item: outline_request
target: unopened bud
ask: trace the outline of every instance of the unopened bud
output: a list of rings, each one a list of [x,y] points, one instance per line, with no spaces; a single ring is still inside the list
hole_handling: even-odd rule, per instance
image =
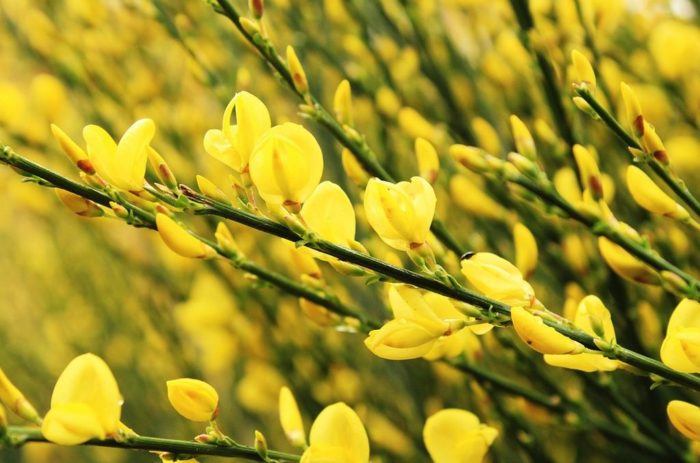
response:
[[[91,201],[73,193],[57,188],[55,191],[57,196],[63,205],[67,207],[70,211],[79,216],[89,218],[100,217],[104,215],[104,211],[98,205]]]
[[[636,137],[642,137],[645,130],[643,117],[640,103],[636,95],[630,86],[623,82],[622,81],[620,87],[623,100],[626,110],[628,121]]]
[[[348,80],[342,80],[338,86],[334,95],[334,110],[337,120],[344,125],[353,125],[352,96],[351,88]]]
[[[580,110],[595,120],[601,119],[594,109],[590,106],[586,100],[579,96],[574,96],[572,99],[575,106]]]
[[[346,174],[354,184],[361,188],[365,187],[370,178],[370,176],[358,161],[351,151],[344,147],[341,154],[341,160],[343,168]]]
[[[38,424],[41,424],[41,419],[35,408],[32,405],[24,396],[20,390],[11,382],[1,368],[0,371],[0,402],[18,416],[30,422]]]
[[[642,139],[645,149],[659,162],[664,165],[669,165],[669,159],[664,145],[661,139],[658,135],[654,127],[646,121],[643,121],[644,129]]]
[[[173,190],[177,189],[177,180],[169,167],[163,158],[156,150],[149,146],[147,151],[150,164],[159,180],[167,187]]]
[[[257,430],[255,432],[255,441],[254,445],[256,451],[263,461],[267,461],[268,455],[268,448],[267,444],[266,439],[262,433]]]
[[[288,46],[286,50],[287,63],[288,69],[291,75],[296,90],[303,95],[307,95],[309,91],[308,81],[304,70],[292,46]]]
[[[110,202],[109,204],[112,210],[116,216],[123,219],[127,219],[129,216],[129,211],[123,206],[122,205],[115,202]]]
[[[255,19],[261,19],[263,15],[264,11],[264,0],[249,0],[249,9]]]
[[[231,204],[226,194],[220,189],[210,180],[200,175],[196,175],[196,181],[199,189],[201,193],[209,198],[222,202],[226,204]]]
[[[448,151],[455,161],[467,168],[478,173],[482,173],[489,170],[489,166],[487,162],[488,152],[476,147],[461,145],[452,145]]]
[[[528,129],[521,119],[514,115],[510,115],[510,122],[514,140],[518,153],[531,160],[537,159],[537,155],[536,148],[533,137]]]
[[[241,17],[239,20],[241,26],[245,32],[249,35],[253,37],[260,34],[260,27],[257,22],[250,20],[249,18]]]
[[[573,63],[577,76],[577,84],[582,87],[587,88],[591,94],[595,93],[596,87],[596,77],[592,66],[590,62],[583,54],[576,50],[573,50],[571,55]]]
[[[75,165],[84,172],[89,175],[95,174],[95,170],[85,151],[76,144],[64,131],[54,124],[51,124],[51,129],[52,133],[64,152]]]

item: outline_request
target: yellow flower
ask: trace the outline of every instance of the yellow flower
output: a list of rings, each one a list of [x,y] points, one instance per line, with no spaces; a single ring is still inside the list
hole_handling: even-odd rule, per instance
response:
[[[356,223],[354,208],[346,193],[336,184],[329,181],[325,181],[319,184],[303,205],[300,214],[308,228],[319,235],[323,239],[347,247],[355,238]],[[325,254],[318,253],[317,257],[325,258]]]
[[[95,173],[94,165],[89,161],[87,153],[79,146],[62,130],[57,126],[51,123],[51,130],[54,137],[58,142],[64,152],[75,165],[84,172],[90,175]]]
[[[642,207],[653,213],[659,214],[683,221],[689,218],[689,213],[679,204],[668,195],[650,178],[640,169],[634,166],[628,166],[626,173],[627,186],[634,200]]]
[[[368,222],[374,230],[385,243],[398,250],[405,251],[419,247],[426,241],[433,218],[436,204],[436,196],[430,184],[421,177],[413,177],[410,182],[401,182],[394,184],[374,178],[368,182],[364,198],[364,205]]]
[[[213,257],[217,255],[216,251],[210,246],[199,240],[190,234],[170,217],[164,214],[158,213],[156,216],[156,222],[158,233],[165,244],[174,252],[184,257],[205,259]]]
[[[218,394],[212,386],[205,382],[199,380],[188,378],[182,378],[166,381],[168,398],[174,409],[182,416],[192,421],[199,422],[205,422],[215,419],[218,413],[218,405],[219,399]]]
[[[498,435],[498,431],[494,428],[480,423],[478,417],[472,413],[461,409],[443,409],[429,417],[423,428],[423,438],[427,449],[434,463],[480,463],[483,459],[493,441]]]
[[[621,93],[626,110],[628,122],[633,131],[637,137],[641,137],[644,133],[644,120],[640,103],[635,93],[630,86],[623,82],[621,82],[620,87]]]
[[[222,130],[212,129],[206,132],[204,139],[204,147],[207,153],[230,167],[236,172],[243,173],[247,171],[249,160],[256,144],[260,138],[271,126],[269,113],[263,102],[255,96],[244,91],[236,94],[228,104],[223,115]],[[231,125],[231,117],[235,108],[236,125]]]
[[[291,75],[295,88],[302,94],[307,94],[309,90],[308,81],[304,70],[292,46],[287,46],[286,54],[288,69]]]
[[[321,149],[313,135],[301,125],[290,123],[285,123],[272,128],[265,133],[254,148],[250,161],[250,173],[253,183],[257,188],[260,195],[270,206],[281,205],[292,208],[298,208],[308,197],[319,183],[323,172],[323,158]]]
[[[462,260],[461,266],[462,272],[472,285],[479,291],[485,295],[509,305],[530,307],[536,302],[534,291],[530,284],[524,280],[519,270],[508,261],[494,254],[480,252],[467,259]]]
[[[285,386],[280,389],[279,400],[279,416],[282,427],[289,441],[296,447],[306,447],[306,437],[302,418],[298,408],[297,403],[290,389]]]
[[[598,297],[590,295],[582,299],[577,308],[574,317],[574,325],[592,336],[599,337],[608,342],[615,342],[615,332],[609,311]],[[618,362],[596,353],[583,353],[574,355],[563,354],[559,355],[545,355],[543,360],[550,365],[589,372],[598,371],[613,371],[619,366]]]
[[[553,328],[544,324],[543,319],[529,312],[521,307],[511,307],[511,316],[514,328],[519,337],[531,348],[543,354],[579,354],[584,350],[584,346],[558,332]]]
[[[338,86],[334,95],[334,110],[337,120],[342,124],[353,125],[352,97],[352,93],[349,81],[347,80],[342,80]]]
[[[41,419],[32,404],[26,399],[21,391],[11,382],[2,369],[0,369],[0,403],[4,404],[9,409],[20,417],[30,422],[37,423],[41,421]]]
[[[83,136],[85,140],[89,159],[97,173],[113,186],[127,191],[138,192],[143,190],[146,167],[148,156],[148,147],[155,133],[155,123],[150,119],[140,119],[133,123],[126,131],[117,144],[105,130],[95,125],[88,125],[83,130]]]
[[[379,357],[390,360],[403,360],[419,358],[427,354],[432,350],[439,338],[449,331],[451,325],[437,318],[417,317],[412,319],[400,318],[392,320],[385,324],[378,330],[371,331],[365,340],[365,344],[369,350]]]
[[[658,284],[658,278],[653,269],[618,245],[607,238],[602,236],[598,238],[598,246],[602,257],[615,273],[628,280],[644,284]],[[625,230],[634,231],[631,227],[623,223],[619,223]]]
[[[573,50],[571,54],[572,59],[577,78],[577,83],[586,87],[590,90],[591,93],[595,93],[596,87],[596,77],[592,66],[590,62],[583,54],[576,50]]]
[[[310,435],[310,446],[302,456],[301,463],[368,463],[370,454],[368,435],[360,419],[352,409],[342,402],[338,402],[325,408],[317,417],[311,428]]]
[[[596,161],[591,152],[581,145],[576,144],[573,148],[574,155],[579,171],[581,183],[584,187],[584,190],[589,191],[593,198],[593,199],[598,200],[603,198],[603,186],[600,172]]]
[[[538,249],[536,239],[530,230],[523,224],[519,222],[514,225],[513,231],[516,259],[516,266],[521,273],[527,278],[533,273],[536,267],[538,259]]]
[[[537,155],[536,148],[534,140],[530,132],[521,119],[514,115],[510,115],[510,123],[517,152],[530,160],[537,160]]]
[[[419,137],[415,139],[415,144],[414,148],[418,164],[419,175],[425,179],[431,184],[434,184],[437,179],[439,171],[439,157],[437,152],[433,145],[428,140]]]
[[[694,405],[690,403],[678,400],[672,400],[667,407],[667,414],[673,426],[682,434],[688,438],[696,441],[700,441],[700,407]]]
[[[102,439],[115,435],[119,429],[122,399],[115,379],[110,369],[104,361],[93,354],[83,354],[72,360],[58,378],[51,399],[51,407],[42,424],[42,434],[49,440],[60,445],[77,445],[93,438]]]
[[[689,299],[683,299],[675,308],[669,320],[666,336],[661,347],[660,356],[663,363],[676,370],[687,373],[700,373],[700,302]]]
[[[351,181],[360,188],[364,188],[370,178],[369,175],[363,167],[357,160],[354,154],[346,148],[343,148],[341,154],[341,160],[343,168],[346,174]]]

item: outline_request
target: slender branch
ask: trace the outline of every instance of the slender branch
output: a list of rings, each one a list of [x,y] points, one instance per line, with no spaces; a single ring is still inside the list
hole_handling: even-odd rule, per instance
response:
[[[510,317],[510,306],[474,292],[456,284],[448,284],[436,278],[395,266],[373,257],[322,239],[307,240],[284,225],[200,195],[188,187],[190,200],[200,203],[206,207],[196,210],[195,214],[206,214],[223,217],[269,234],[297,243],[302,243],[309,248],[376,272],[397,281],[405,283],[461,301],[479,308],[481,312],[480,320],[491,323],[495,317],[503,320],[503,316]],[[658,361],[618,345],[614,345],[602,352],[607,357],[623,361],[642,370],[691,389],[700,391],[700,376],[679,372],[670,368]],[[67,179],[22,157],[4,145],[0,155],[0,162],[8,164],[48,181],[54,180],[58,186],[79,195],[84,191],[103,203],[107,196],[93,189]],[[569,325],[547,318],[544,322],[562,334],[593,350],[600,351],[592,336],[585,332]]]
[[[649,156],[648,164],[654,173],[661,178],[672,191],[698,216],[700,216],[700,201],[692,194],[683,181],[679,178],[666,166],[665,166],[652,156]],[[634,137],[627,132],[610,112],[602,106],[588,90],[581,88],[577,88],[574,92],[588,103],[609,129],[622,141],[625,146],[644,151],[643,147],[639,143]]]
[[[106,447],[137,450],[144,450],[154,452],[167,452],[181,457],[186,456],[194,457],[199,456],[215,456],[233,458],[238,458],[251,461],[265,461],[258,454],[255,448],[238,444],[234,446],[221,446],[190,441],[142,436],[134,436],[121,441],[111,439],[101,440],[91,440],[80,445],[89,446]],[[9,426],[5,438],[0,444],[4,443],[12,447],[19,447],[30,442],[38,442],[51,443],[41,433],[40,428]],[[300,462],[301,456],[272,450],[268,450],[268,456],[286,462]]]

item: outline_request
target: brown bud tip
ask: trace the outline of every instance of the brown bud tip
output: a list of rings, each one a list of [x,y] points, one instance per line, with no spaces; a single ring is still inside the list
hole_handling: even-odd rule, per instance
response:
[[[94,175],[96,172],[94,167],[92,163],[87,159],[82,159],[77,161],[77,167],[84,172],[89,175]]]
[[[667,165],[669,164],[669,158],[667,152],[664,150],[658,150],[653,153],[653,157],[662,164]]]
[[[636,136],[641,138],[644,134],[645,129],[644,126],[644,120],[643,115],[639,114],[634,120],[632,125]]]

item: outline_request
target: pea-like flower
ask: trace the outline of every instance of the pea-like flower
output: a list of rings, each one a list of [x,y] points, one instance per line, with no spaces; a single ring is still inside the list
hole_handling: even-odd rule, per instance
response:
[[[443,409],[429,417],[423,428],[423,438],[427,449],[434,463],[480,463],[485,456],[490,446],[498,435],[498,430],[494,428],[481,423],[478,417],[472,413],[462,409]]]
[[[479,291],[487,296],[512,306],[532,307],[536,300],[533,288],[523,277],[518,268],[506,260],[492,253],[477,253],[467,259],[463,259],[461,265],[462,272],[472,285]]]
[[[695,441],[700,441],[700,407],[687,402],[676,400],[672,400],[667,406],[667,412],[669,419],[674,427],[682,434],[686,437]]]
[[[165,244],[174,252],[184,257],[206,259],[216,256],[216,252],[212,247],[196,238],[179,225],[171,218],[164,214],[158,213],[156,216],[156,222],[158,233]]]
[[[318,185],[303,205],[300,214],[308,228],[319,235],[323,239],[347,247],[354,241],[356,228],[355,210],[346,193],[336,184],[329,181],[324,181]],[[320,258],[324,256],[319,253],[315,255]]]
[[[117,144],[105,130],[96,125],[88,125],[83,130],[83,134],[87,147],[87,154],[92,165],[97,173],[113,186],[127,191],[138,192],[143,191],[146,166],[148,159],[148,148],[156,129],[154,122],[150,119],[140,119],[133,123],[126,131]]]
[[[167,382],[167,390],[168,398],[171,404],[179,414],[188,419],[195,422],[206,422],[215,419],[218,412],[218,405],[219,399],[217,391],[209,384],[200,380],[188,378],[182,378],[168,381]]]
[[[424,244],[427,238],[434,215],[436,203],[436,197],[432,187],[423,177],[413,177],[410,182],[400,182],[395,184],[374,178],[368,182],[364,198],[365,211],[370,225],[384,242],[397,250],[404,251],[417,248]]]
[[[51,399],[51,407],[44,419],[42,426],[42,433],[48,440],[61,445],[77,445],[92,439],[103,439],[115,435],[119,429],[122,400],[117,383],[108,365],[100,358],[93,354],[83,354],[72,360],[58,378]]]
[[[279,396],[279,419],[286,436],[291,443],[297,447],[306,447],[306,437],[302,418],[296,401],[290,389],[286,387],[282,387]]]
[[[301,205],[310,195],[319,183],[323,172],[323,158],[320,146],[312,134],[300,125],[292,123],[284,123],[270,129],[260,138],[251,155],[250,162],[250,173],[252,181],[262,198],[271,206],[284,206],[290,209],[298,209]]]
[[[674,200],[667,194],[650,178],[640,169],[634,166],[628,166],[626,173],[626,180],[629,191],[636,203],[645,209],[653,213],[663,215],[681,221],[686,220],[690,217],[688,211]]]
[[[661,347],[660,356],[663,363],[676,370],[687,373],[700,373],[700,302],[689,299],[683,299],[675,308],[670,318],[667,329],[667,333]]]
[[[269,113],[264,103],[255,96],[246,91],[236,93],[228,104],[223,114],[222,129],[211,129],[204,135],[204,147],[207,153],[230,167],[236,172],[245,173],[248,169],[248,164],[254,148],[260,138],[271,126]],[[235,109],[236,124],[231,124],[231,118]]]
[[[511,307],[511,317],[514,329],[518,335],[529,347],[538,352],[545,354],[579,354],[584,350],[584,346],[558,332],[553,328],[544,324],[544,320],[540,317],[531,313],[522,307]]]
[[[317,417],[310,430],[310,446],[302,456],[301,463],[368,463],[370,454],[369,441],[366,431],[359,417],[352,409],[342,402],[338,402],[325,408]]]

